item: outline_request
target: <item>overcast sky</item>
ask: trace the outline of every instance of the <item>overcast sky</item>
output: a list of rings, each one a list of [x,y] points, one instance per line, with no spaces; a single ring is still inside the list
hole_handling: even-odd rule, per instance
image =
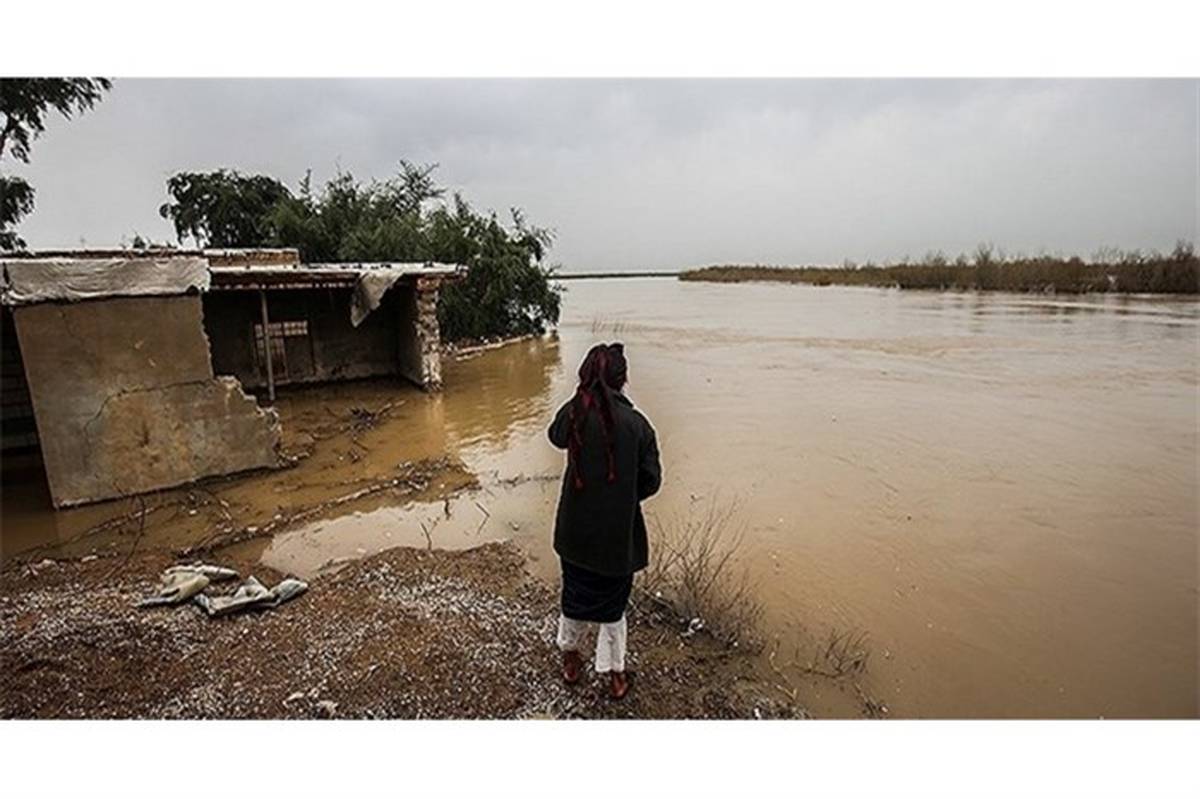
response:
[[[556,231],[551,257],[569,270],[673,268],[726,262],[791,264],[893,259],[937,249],[956,254],[987,240],[1011,252],[1093,252],[1101,246],[1169,249],[1178,238],[1197,238],[1198,81],[1001,81],[813,80],[698,81],[334,80],[129,80],[116,80],[112,92],[92,111],[67,123],[56,116],[34,146],[29,167],[1,166],[28,178],[37,190],[37,210],[19,228],[31,248],[116,245],[138,233],[161,241],[172,237],[171,227],[157,215],[170,173],[224,167],[276,176],[294,188],[308,167],[321,182],[340,167],[361,178],[390,176],[399,159],[440,163],[439,179],[481,208],[522,207],[531,221]]]

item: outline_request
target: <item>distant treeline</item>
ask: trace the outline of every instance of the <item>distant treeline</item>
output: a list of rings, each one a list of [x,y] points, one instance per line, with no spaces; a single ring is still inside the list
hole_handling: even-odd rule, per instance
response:
[[[1171,254],[1109,251],[1086,261],[1078,257],[1065,258],[1052,256],[1022,257],[997,256],[989,246],[981,246],[972,257],[961,255],[952,260],[940,253],[931,253],[919,262],[905,261],[883,265],[846,263],[841,267],[776,267],[752,265],[728,265],[712,266],[681,272],[680,280],[723,282],[773,281],[826,285],[852,285],[917,289],[1084,293],[1101,292],[1200,294],[1200,261],[1191,242],[1179,242]]]

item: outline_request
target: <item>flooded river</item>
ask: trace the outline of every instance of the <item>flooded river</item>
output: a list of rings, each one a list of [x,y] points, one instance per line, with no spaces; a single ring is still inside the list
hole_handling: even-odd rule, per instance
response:
[[[865,631],[872,654],[860,687],[899,717],[1195,717],[1198,712],[1198,392],[1200,305],[1193,299],[934,293],[792,285],[683,283],[668,279],[569,281],[559,334],[446,362],[441,397],[374,381],[282,394],[278,405],[285,425],[313,455],[286,472],[207,484],[156,515],[145,538],[170,545],[191,542],[230,515],[267,524],[298,502],[316,503],[389,473],[402,463],[449,453],[458,465],[403,502],[380,494],[280,526],[276,535],[239,544],[238,555],[301,574],[397,544],[460,547],[495,538],[514,538],[528,552],[534,569],[552,580],[558,572],[549,537],[563,456],[545,441],[545,425],[573,388],[575,368],[595,340],[623,340],[630,360],[629,394],[657,427],[667,479],[647,509],[661,521],[709,501],[737,501],[748,532],[741,556],[766,611],[765,627],[782,652],[833,629]],[[127,501],[51,514],[37,489],[5,487],[2,553],[70,551],[84,531],[133,506]],[[819,715],[856,715],[845,689],[812,681],[799,695]],[[351,408],[390,405],[385,419],[350,438],[330,421]],[[89,534],[89,547],[130,541],[127,529],[111,542]],[[479,486],[442,500],[444,492],[474,480]]]

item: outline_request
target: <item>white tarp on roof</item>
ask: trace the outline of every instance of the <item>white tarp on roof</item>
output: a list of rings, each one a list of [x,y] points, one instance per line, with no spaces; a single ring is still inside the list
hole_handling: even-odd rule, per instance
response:
[[[0,260],[1,275],[0,300],[6,305],[23,305],[49,301],[75,301],[125,296],[181,295],[193,290],[203,292],[209,289],[210,277],[207,259],[198,256],[164,257],[134,258],[16,258]]]
[[[356,327],[373,311],[380,305],[383,296],[395,283],[406,274],[400,270],[392,269],[378,269],[362,273],[355,284],[350,304],[351,324]]]
[[[415,276],[443,276],[452,275],[459,271],[459,267],[450,264],[431,263],[427,264],[367,264],[359,265],[360,273],[352,294],[350,311],[352,324],[355,328],[373,311],[378,308],[385,293],[401,278]]]

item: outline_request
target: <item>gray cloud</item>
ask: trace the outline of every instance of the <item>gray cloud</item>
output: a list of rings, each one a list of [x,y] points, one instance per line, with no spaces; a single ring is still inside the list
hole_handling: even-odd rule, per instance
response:
[[[33,149],[31,165],[12,170],[28,177],[38,191],[37,208],[20,229],[32,247],[113,245],[135,232],[166,240],[172,231],[156,214],[171,172],[222,167],[273,174],[294,186],[308,167],[320,181],[341,167],[361,178],[388,176],[399,159],[440,162],[439,179],[483,208],[523,207],[531,220],[558,233],[553,257],[569,269],[669,268],[718,262],[825,263],[969,250],[985,239],[1011,251],[1091,252],[1102,246],[1168,249],[1177,238],[1197,238],[1197,81],[760,80],[666,81],[554,80],[120,80],[95,111],[67,123],[55,119]]]

